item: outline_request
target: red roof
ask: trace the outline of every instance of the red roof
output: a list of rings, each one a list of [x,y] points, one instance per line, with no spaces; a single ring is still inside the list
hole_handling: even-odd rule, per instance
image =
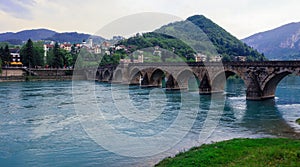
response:
[[[55,45],[47,44],[46,43],[46,47],[49,48],[53,48],[54,46]]]
[[[63,44],[64,47],[71,47],[73,45],[71,44]]]

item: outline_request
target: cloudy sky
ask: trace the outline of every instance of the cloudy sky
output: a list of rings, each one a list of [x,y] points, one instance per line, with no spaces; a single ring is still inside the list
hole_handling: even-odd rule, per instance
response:
[[[106,25],[117,19],[125,16],[142,12],[154,12],[165,13],[177,16],[184,19],[192,15],[198,14],[202,14],[209,18],[224,28],[231,33],[239,38],[243,38],[255,33],[271,29],[290,22],[300,22],[300,0],[206,0],[0,0],[0,32],[14,32],[26,29],[47,28],[60,32],[73,31],[88,33],[93,34]]]

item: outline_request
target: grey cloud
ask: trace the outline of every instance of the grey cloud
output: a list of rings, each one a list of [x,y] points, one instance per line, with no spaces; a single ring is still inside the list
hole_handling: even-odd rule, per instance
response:
[[[29,5],[32,6],[36,4],[36,1],[34,0],[16,0],[16,1],[21,3],[25,5]]]
[[[4,11],[3,12],[7,13],[12,16],[18,18],[23,19],[27,19],[29,20],[33,18],[33,16],[31,10],[30,11],[29,7],[34,5],[36,4],[35,0],[2,0],[0,4],[0,10]]]

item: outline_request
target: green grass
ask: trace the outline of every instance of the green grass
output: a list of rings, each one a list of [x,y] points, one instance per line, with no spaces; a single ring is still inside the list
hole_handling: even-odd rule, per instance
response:
[[[227,141],[220,142],[208,145],[203,145],[200,147],[196,147],[184,153],[180,153],[173,158],[167,158],[162,161],[159,164],[155,165],[161,167],[168,166],[179,166],[183,167],[194,166],[251,166],[255,167],[264,166],[300,166],[300,140],[286,139],[273,139],[265,138],[263,139],[235,139]]]
[[[296,124],[297,122],[300,126],[300,118],[296,120]]]

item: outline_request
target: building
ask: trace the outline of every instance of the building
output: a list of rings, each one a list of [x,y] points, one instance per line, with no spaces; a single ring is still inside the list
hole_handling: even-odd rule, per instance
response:
[[[235,59],[237,61],[243,61],[243,62],[247,60],[247,57],[245,56],[236,56]]]
[[[11,60],[10,65],[13,66],[21,66],[23,65],[21,61],[20,50],[21,49],[15,48],[13,49],[9,49],[11,57]]]
[[[88,44],[91,49],[93,46],[93,39],[91,38],[88,39]]]
[[[108,50],[110,47],[111,45],[112,44],[106,41],[104,41],[101,45],[101,49],[106,50]]]
[[[126,51],[127,50],[126,46],[122,45],[119,45],[115,47],[115,50],[122,50],[122,49]]]
[[[66,43],[63,44],[62,45],[61,43],[60,48],[65,50],[69,52],[71,52],[72,44]]]
[[[154,48],[153,55],[156,56],[160,56],[161,58],[161,51],[159,49],[161,48],[159,46],[155,46]]]
[[[138,58],[137,63],[143,63],[144,61],[144,54],[143,56],[144,51],[139,50],[137,52],[138,54]]]
[[[46,65],[47,52],[48,54],[49,50],[54,48],[54,43],[51,42],[50,44],[44,44],[44,62]]]
[[[222,60],[222,56],[220,55],[216,55],[218,56],[213,56],[210,58],[210,62],[221,62]]]
[[[100,54],[101,53],[101,49],[100,46],[95,46],[93,49],[94,53],[96,54]]]
[[[198,62],[205,62],[207,60],[207,56],[199,53],[196,55],[195,56],[195,61]]]

